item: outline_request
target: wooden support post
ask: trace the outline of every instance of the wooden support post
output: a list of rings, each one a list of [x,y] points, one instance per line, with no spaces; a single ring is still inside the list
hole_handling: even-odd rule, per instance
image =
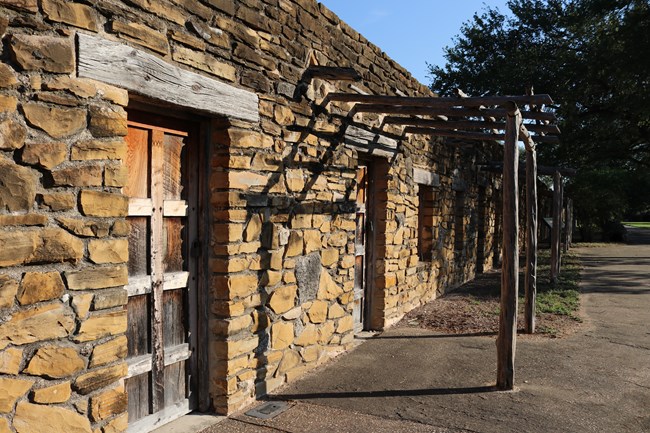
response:
[[[561,223],[562,203],[562,187],[561,174],[557,170],[554,175],[553,208],[553,222],[551,236],[551,252],[550,275],[550,279],[551,283],[556,284],[559,276],[560,258]]]
[[[506,139],[504,145],[504,159],[502,189],[503,199],[503,247],[501,286],[501,295],[499,333],[497,343],[497,388],[503,390],[512,390],[514,386],[514,364],[516,348],[516,344],[518,289],[518,248],[518,148],[517,144],[521,120],[521,115],[515,103],[511,102],[506,106],[508,113],[506,120]]]
[[[567,198],[566,203],[566,225],[565,232],[566,238],[565,236],[564,252],[568,251],[571,247],[572,240],[573,222],[573,203],[572,199]]]
[[[527,209],[526,234],[526,267],[525,290],[525,332],[531,334],[535,332],[536,285],[537,259],[537,216],[538,212],[537,195],[537,183],[536,185],[537,171],[536,150],[534,146],[527,146],[526,151],[526,205]]]

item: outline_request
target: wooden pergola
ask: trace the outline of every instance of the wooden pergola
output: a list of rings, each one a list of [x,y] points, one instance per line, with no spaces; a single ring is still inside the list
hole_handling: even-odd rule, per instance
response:
[[[535,324],[536,275],[537,261],[537,176],[536,143],[559,143],[559,128],[553,123],[557,119],[552,112],[544,111],[543,107],[554,103],[549,95],[533,95],[531,90],[528,95],[469,97],[458,89],[455,97],[427,97],[383,96],[349,93],[332,93],[326,96],[321,107],[325,107],[331,102],[354,103],[347,116],[351,118],[355,113],[372,113],[385,115],[382,124],[404,126],[402,135],[413,134],[479,141],[504,141],[504,152],[502,168],[503,210],[503,232],[500,318],[497,345],[497,389],[510,390],[514,388],[514,363],[516,346],[519,256],[518,230],[518,200],[519,140],[524,143],[526,151],[526,251],[525,308],[526,332],[533,333]]]

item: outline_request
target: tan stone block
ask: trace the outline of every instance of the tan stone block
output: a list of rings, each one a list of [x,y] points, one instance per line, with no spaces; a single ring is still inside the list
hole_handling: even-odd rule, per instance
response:
[[[120,336],[94,347],[90,361],[89,367],[91,368],[123,360],[127,355],[127,336]]]
[[[244,225],[235,223],[222,223],[218,224],[213,224],[213,238],[215,242],[220,243],[226,243],[239,242],[243,240],[244,232]]]
[[[64,378],[85,369],[85,361],[74,348],[70,347],[50,346],[44,346],[39,348],[28,364],[26,369],[22,371],[27,374],[52,378]]]
[[[42,69],[49,72],[60,73],[71,73],[75,71],[74,47],[72,38],[66,38],[46,36],[22,35],[13,35],[11,41],[11,48],[13,56],[17,63],[25,70],[33,70]]]
[[[256,275],[248,274],[234,274],[236,275],[221,276],[217,276],[215,280],[218,288],[223,287],[225,288],[228,299],[232,299],[249,296],[253,293],[257,292],[259,284],[258,278]]]
[[[126,23],[119,21],[111,21],[111,27],[112,31],[119,34],[127,40],[143,46],[162,54],[169,54],[169,45],[166,36],[151,28],[143,24],[132,22]]]
[[[294,339],[294,328],[293,323],[287,322],[278,322],[273,324],[271,328],[271,348],[274,350],[280,350],[284,349],[288,347],[293,343]]]
[[[23,349],[17,348],[8,348],[0,353],[0,374],[5,374],[16,375],[19,373],[21,361],[22,361]]]
[[[0,308],[8,308],[13,306],[15,297],[19,287],[18,281],[15,280],[9,276],[0,274]]]
[[[61,138],[69,136],[79,132],[86,127],[86,110],[78,108],[58,108],[36,103],[27,103],[23,105],[25,116],[29,124],[43,130],[54,138]]]
[[[262,220],[260,214],[254,214],[248,221],[245,228],[243,233],[244,241],[249,242],[259,239],[261,235],[262,229]]]
[[[336,248],[328,248],[330,249],[325,249],[321,251],[321,264],[326,267],[328,267],[338,262],[339,258],[339,250]]]
[[[13,150],[22,148],[24,144],[26,136],[26,129],[22,124],[12,119],[7,119],[0,121],[0,150]]]
[[[265,187],[269,186],[269,176],[262,174],[255,173],[244,171],[231,171],[226,173],[228,185],[231,189],[243,190],[245,191],[257,187]]]
[[[43,0],[42,5],[43,11],[47,18],[52,21],[61,22],[96,32],[98,29],[98,19],[96,14],[91,7],[83,4],[65,2],[61,0]]]
[[[56,186],[76,186],[80,187],[91,186],[102,186],[103,179],[102,177],[103,171],[101,166],[97,165],[86,165],[84,166],[76,166],[57,169],[51,171],[52,177]]]
[[[113,224],[112,228],[111,229],[111,234],[114,236],[128,236],[130,232],[131,229],[129,221],[123,220],[116,220]]]
[[[111,187],[122,187],[128,185],[128,167],[124,166],[118,166],[113,165],[109,166],[106,166],[104,170],[104,185]]]
[[[4,63],[0,63],[0,88],[10,88],[15,86],[19,83],[15,72],[10,66]]]
[[[318,293],[317,294],[317,299],[327,300],[331,300],[336,299],[340,295],[344,293],[342,288],[333,280],[331,276],[326,270],[322,270],[320,276]]]
[[[333,334],[334,334],[335,326],[334,322],[329,322],[325,323],[319,330],[319,342],[322,344],[328,344],[332,338]]]
[[[328,303],[324,301],[316,300],[312,304],[308,311],[308,315],[311,322],[316,324],[325,322],[327,317],[328,307]]]
[[[97,264],[104,264],[109,263],[113,264],[126,263],[128,260],[128,239],[107,239],[105,240],[93,240],[89,241],[88,246],[89,257],[91,261]]]
[[[27,393],[31,388],[34,382],[31,380],[23,380],[0,377],[0,413],[8,413],[12,411],[17,400]]]
[[[80,201],[83,214],[87,216],[110,217],[120,217],[127,216],[128,212],[128,197],[118,194],[109,193],[98,191],[85,190],[80,192],[81,196]]]
[[[11,266],[28,262],[35,252],[37,244],[39,238],[37,233],[33,231],[25,232],[18,232],[11,230],[0,230],[0,266]]]
[[[219,359],[228,359],[235,358],[244,354],[250,353],[256,349],[259,343],[259,337],[256,335],[250,338],[245,338],[238,340],[229,340],[225,342],[217,342],[216,354]]]
[[[354,325],[354,321],[352,316],[349,315],[344,317],[339,320],[336,332],[339,333],[344,333],[352,330]]]
[[[63,403],[69,400],[71,396],[71,383],[68,381],[48,387],[34,390],[33,393],[32,399],[35,403],[44,404],[48,404]]]
[[[293,257],[298,256],[302,254],[304,250],[304,243],[302,233],[298,231],[292,231],[289,236],[288,242],[285,248],[285,257]]]
[[[12,429],[10,427],[9,421],[5,418],[0,418],[0,433],[13,433]]]
[[[204,52],[196,51],[180,46],[176,46],[173,51],[172,58],[176,61],[191,66],[195,68],[209,73],[226,80],[233,82],[237,80],[236,70],[233,66],[217,60],[212,56]]]
[[[304,244],[304,254],[308,254],[312,252],[321,250],[322,246],[321,235],[318,230],[305,230],[303,234]]]
[[[68,287],[71,290],[100,289],[128,285],[128,272],[126,266],[109,266],[107,267],[91,267],[76,271],[66,271],[64,275],[66,279]]]
[[[127,364],[125,363],[121,363],[116,365],[93,370],[87,373],[78,376],[73,385],[75,391],[82,395],[86,395],[92,392],[110,385],[125,377],[128,371]]]
[[[92,80],[88,80],[93,83],[97,90],[97,96],[101,97],[102,99],[107,100],[115,104],[125,107],[127,106],[129,102],[128,91],[124,89],[120,88],[104,83]]]
[[[58,271],[44,273],[36,272],[29,272],[25,273],[21,282],[20,288],[17,294],[18,302],[22,305],[27,305],[39,302],[58,298],[64,294],[65,286]]]
[[[244,330],[249,328],[253,322],[253,318],[249,315],[245,315],[228,320],[225,319],[221,320],[216,320],[212,329],[215,335],[224,336],[233,335],[238,333]]]
[[[297,346],[310,346],[315,344],[319,341],[320,335],[317,327],[313,324],[307,324],[302,331],[295,340],[294,343]]]
[[[334,319],[342,317],[346,315],[347,313],[343,307],[337,303],[334,303],[329,307],[328,316],[329,319]]]
[[[252,148],[257,149],[264,148],[268,143],[263,139],[262,135],[258,132],[254,131],[231,128],[228,130],[228,134],[230,141],[230,146],[233,148]]]
[[[25,145],[22,156],[22,161],[27,164],[38,165],[45,168],[50,169],[58,165],[66,160],[68,151],[67,145],[63,143],[29,143]]]
[[[18,403],[13,421],[13,425],[18,433],[43,433],[54,432],[77,433],[92,433],[92,431],[89,420],[85,417],[71,410],[62,407],[34,404],[23,401]]]
[[[40,199],[42,202],[40,206],[42,208],[47,208],[53,211],[63,211],[73,209],[76,205],[76,198],[74,193],[68,192],[54,192],[52,193],[44,193],[39,195]]]
[[[305,187],[305,175],[303,171],[299,169],[286,169],[285,172],[285,179],[288,192],[302,192]]]
[[[348,234],[345,232],[338,231],[340,232],[337,232],[331,233],[328,239],[328,243],[330,246],[339,247],[343,247],[347,245],[348,241]]]
[[[127,132],[127,115],[125,110],[121,107],[90,106],[89,111],[90,118],[89,129],[94,137],[103,137],[126,136]],[[122,147],[117,149],[117,153],[123,157],[125,152],[125,146],[122,142]],[[96,141],[94,146],[99,146]],[[107,146],[105,151],[109,151]]]
[[[279,287],[273,291],[269,299],[268,304],[271,309],[277,314],[281,314],[293,308],[295,304],[297,293],[297,286],[292,285],[290,286],[285,286]]]
[[[87,320],[83,321],[77,333],[73,339],[77,342],[83,342],[95,340],[108,336],[122,334],[126,332],[127,326],[127,317],[126,310],[104,312],[91,315]]]
[[[282,105],[276,105],[274,111],[274,118],[276,122],[280,125],[284,126],[293,125],[295,121],[295,116],[293,112],[292,112],[290,108]]]
[[[116,414],[124,413],[127,409],[127,396],[123,384],[113,389],[108,390],[90,398],[90,415],[92,420],[96,422],[106,419]]]
[[[301,355],[304,361],[308,363],[312,363],[318,361],[320,357],[322,351],[320,347],[316,345],[312,345],[301,349]]]
[[[277,370],[278,374],[282,375],[297,367],[302,361],[301,357],[297,351],[291,350],[286,350]]]
[[[94,297],[94,294],[80,294],[72,296],[72,305],[79,319],[85,319],[90,309],[91,304]]]
[[[119,289],[102,290],[95,294],[93,300],[93,307],[94,311],[112,308],[118,306],[125,306],[128,301],[128,293],[125,289],[117,288]]]
[[[282,271],[265,270],[263,274],[261,280],[261,285],[268,287],[273,287],[277,285],[282,279]]]
[[[20,211],[28,211],[32,209],[36,195],[36,191],[38,180],[36,172],[29,168],[19,166],[9,162],[0,161],[0,210],[6,210],[11,212]]]
[[[297,282],[296,276],[294,271],[288,271],[290,270],[283,272],[283,277],[282,281],[287,284],[292,284]]]
[[[125,141],[119,140],[108,141],[90,140],[75,143],[72,147],[71,152],[71,160],[121,160],[126,159],[127,153],[127,146]]]
[[[81,79],[60,75],[47,79],[43,84],[45,89],[50,90],[64,90],[72,93],[77,96],[84,98],[94,97],[96,95],[97,91],[91,80]]]
[[[349,269],[355,266],[355,256],[351,254],[348,254],[343,256],[339,264],[340,268],[345,269]]]
[[[122,433],[126,431],[128,426],[128,414],[124,413],[108,422],[102,429],[102,433]]]
[[[85,237],[106,237],[109,233],[109,223],[106,221],[94,221],[85,219],[81,219],[65,217],[61,217],[56,219],[63,227],[77,235]]]
[[[0,350],[4,349],[8,344],[21,345],[58,338],[67,337],[75,327],[74,313],[63,304],[53,304],[39,305],[33,308],[19,311],[10,318],[0,325]]]
[[[264,312],[257,311],[259,310],[255,310],[251,313],[252,321],[251,332],[254,333],[267,328],[271,325],[268,317]]]

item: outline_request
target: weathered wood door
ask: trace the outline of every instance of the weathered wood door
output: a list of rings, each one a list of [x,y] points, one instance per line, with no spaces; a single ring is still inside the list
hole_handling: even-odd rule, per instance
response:
[[[367,202],[368,186],[368,166],[359,166],[357,170],[356,179],[357,184],[356,203],[356,222],[355,245],[355,270],[354,293],[354,307],[353,311],[354,323],[354,331],[359,333],[364,327],[364,322],[366,302],[367,281],[366,277],[367,273],[367,254],[368,216]]]
[[[128,182],[123,192],[130,198],[128,220],[130,224],[129,246],[128,323],[128,376],[127,380],[129,432],[146,432],[188,412],[193,409],[195,397],[192,393],[195,365],[192,355],[196,345],[193,318],[196,317],[196,270],[191,255],[191,244],[196,241],[196,169],[192,169],[189,157],[196,138],[195,125],[169,119],[130,112],[128,127]]]

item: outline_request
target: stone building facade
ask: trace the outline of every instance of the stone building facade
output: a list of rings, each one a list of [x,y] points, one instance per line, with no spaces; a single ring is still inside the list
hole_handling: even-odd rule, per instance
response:
[[[0,315],[0,432],[92,432],[145,431],[194,409],[230,413],[351,347],[358,330],[381,330],[398,321],[406,312],[492,267],[497,257],[499,185],[494,175],[478,171],[476,164],[499,157],[495,144],[467,144],[415,136],[401,137],[399,128],[382,126],[382,116],[350,112],[351,104],[323,101],[329,92],[361,92],[380,95],[432,96],[430,91],[384,53],[314,0],[0,0]],[[355,69],[362,79],[333,74],[331,67]]]

